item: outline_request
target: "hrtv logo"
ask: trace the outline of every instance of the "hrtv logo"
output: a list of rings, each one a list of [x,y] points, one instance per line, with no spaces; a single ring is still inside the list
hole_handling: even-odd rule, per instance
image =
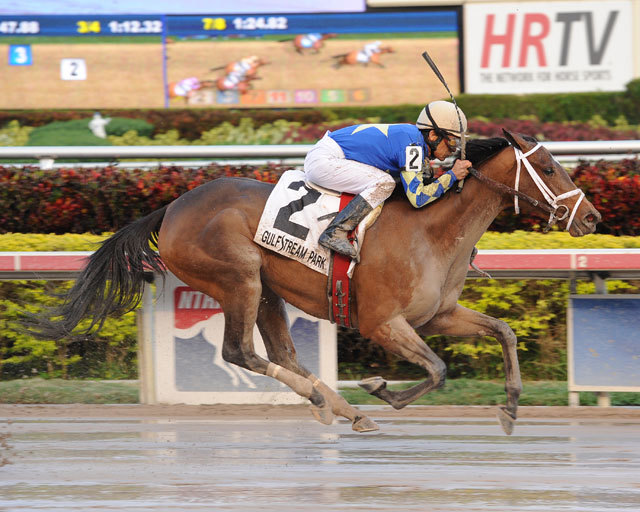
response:
[[[619,15],[619,10],[609,11],[604,28],[598,36],[594,24],[594,13],[589,11],[557,12],[554,19],[543,13],[511,13],[506,15],[506,22],[501,29],[496,26],[496,14],[486,15],[481,63],[481,69],[490,67],[492,49],[497,48],[502,50],[501,67],[506,68],[513,67],[514,49],[519,41],[519,51],[517,57],[517,67],[526,67],[531,64],[546,67],[550,65],[567,66],[573,45],[581,46],[581,52],[587,51],[589,64],[596,66],[601,64]],[[547,42],[552,34],[552,30],[558,30],[560,34],[559,54],[557,56],[557,62],[550,61]],[[515,31],[517,24],[520,28],[519,34]],[[518,17],[521,16],[521,23],[516,23]]]

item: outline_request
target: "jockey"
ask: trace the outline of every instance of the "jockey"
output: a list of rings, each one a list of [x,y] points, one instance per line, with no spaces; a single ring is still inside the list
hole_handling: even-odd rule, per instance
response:
[[[366,44],[361,51],[359,51],[356,58],[357,62],[364,63],[369,63],[372,56],[376,54],[381,53],[381,46],[382,42],[378,40],[370,43]]]
[[[300,39],[299,42],[300,47],[304,49],[315,48],[317,43],[323,39],[322,34],[318,33],[311,33],[303,35]]]
[[[200,80],[196,77],[190,77],[181,80],[174,84],[170,84],[170,89],[169,94],[173,97],[187,97],[195,91],[201,88]]]
[[[353,258],[357,256],[355,248],[347,239],[347,233],[357,227],[364,217],[392,194],[396,185],[394,178],[399,178],[409,201],[416,209],[426,205],[438,198],[452,187],[454,183],[466,177],[472,162],[465,160],[456,160],[451,170],[429,184],[422,182],[426,171],[430,176],[428,160],[435,159],[443,160],[456,152],[460,145],[461,128],[456,107],[451,103],[444,101],[433,101],[423,108],[415,124],[364,124],[346,127],[332,132],[328,131],[307,154],[304,164],[304,170],[308,180],[323,187],[356,195],[343,210],[339,212],[319,238],[320,245]],[[467,122],[463,112],[458,109],[462,123],[462,133],[466,132]]]

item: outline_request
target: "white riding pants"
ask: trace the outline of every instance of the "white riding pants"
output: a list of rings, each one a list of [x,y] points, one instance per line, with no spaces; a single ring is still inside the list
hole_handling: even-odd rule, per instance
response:
[[[357,161],[346,159],[340,146],[331,138],[326,133],[307,154],[304,163],[304,171],[307,179],[311,182],[332,190],[354,194],[360,194],[374,209],[391,195],[396,185],[392,176],[377,168]]]

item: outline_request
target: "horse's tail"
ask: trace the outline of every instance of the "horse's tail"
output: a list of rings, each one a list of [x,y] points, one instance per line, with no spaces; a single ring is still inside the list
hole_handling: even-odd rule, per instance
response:
[[[90,318],[90,325],[81,332],[86,335],[95,329],[100,330],[108,316],[120,316],[136,308],[141,301],[145,283],[149,278],[151,271],[166,275],[166,270],[158,254],[150,245],[157,247],[158,234],[167,206],[165,206],[123,228],[102,243],[101,247],[89,257],[88,263],[66,296],[61,306],[51,309],[44,315],[29,314],[25,322],[30,333],[39,338],[55,340],[70,336],[74,328],[85,318]]]

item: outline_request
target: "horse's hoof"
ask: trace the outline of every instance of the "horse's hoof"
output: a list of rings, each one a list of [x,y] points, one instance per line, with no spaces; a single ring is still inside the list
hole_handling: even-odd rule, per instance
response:
[[[386,388],[386,381],[381,377],[377,376],[375,377],[371,377],[364,379],[358,383],[359,386],[370,394],[372,394],[376,392]]]
[[[497,414],[498,419],[505,434],[511,435],[513,431],[515,423],[515,418],[507,411],[505,407],[499,407]]]
[[[377,424],[366,416],[360,416],[355,419],[352,425],[352,429],[357,432],[368,432],[380,430]]]
[[[332,411],[330,406],[328,404],[323,407],[319,407],[315,405],[310,405],[310,410],[315,419],[319,422],[325,425],[331,425],[334,419],[334,415]]]

